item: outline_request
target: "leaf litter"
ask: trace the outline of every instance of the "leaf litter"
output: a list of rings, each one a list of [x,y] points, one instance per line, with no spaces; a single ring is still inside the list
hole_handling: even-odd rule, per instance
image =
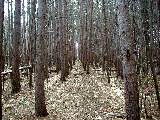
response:
[[[11,91],[10,80],[7,80],[5,84],[5,89],[3,95],[3,119],[6,120],[120,120],[124,119],[125,114],[124,109],[124,90],[119,87],[119,83],[116,82],[121,80],[119,78],[117,81],[116,77],[111,77],[111,82],[112,83],[108,84],[107,76],[102,72],[101,68],[95,68],[97,69],[90,68],[90,74],[86,74],[83,70],[81,63],[77,61],[68,77],[66,82],[62,83],[60,80],[60,74],[51,73],[49,79],[45,81],[45,90],[46,104],[49,115],[44,118],[37,118],[34,113],[35,113],[34,108],[35,103],[34,98],[34,88],[30,90],[28,86],[28,78],[23,78],[21,82],[22,89],[20,93],[11,96],[10,93]]]

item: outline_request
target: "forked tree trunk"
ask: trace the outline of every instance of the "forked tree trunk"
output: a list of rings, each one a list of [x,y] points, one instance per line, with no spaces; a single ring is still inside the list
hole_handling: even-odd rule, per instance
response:
[[[38,26],[38,31],[37,48],[37,62],[35,68],[35,74],[36,72],[35,81],[35,110],[36,116],[38,116],[43,117],[48,115],[45,102],[45,93],[44,88],[45,72],[45,64],[44,59],[45,47],[45,43],[47,32],[46,34],[47,27],[46,16],[47,10],[46,12],[47,2],[46,0],[38,0],[38,19],[39,17]]]
[[[12,68],[13,66],[12,71],[12,81],[11,79],[12,87],[12,93],[15,94],[13,93],[17,93],[19,92],[21,87],[20,84],[20,74],[19,70],[20,62],[20,53],[19,48],[21,40],[21,0],[15,0],[15,8],[14,23],[14,30],[13,45],[13,61]]]
[[[118,5],[118,19],[119,29],[119,33],[121,37],[121,49],[123,60],[122,59],[123,71],[123,75],[125,83],[125,108],[127,116],[126,117],[127,120],[140,120],[139,103],[139,94],[138,83],[138,79],[136,75],[136,62],[134,52],[133,53],[134,48],[133,42],[130,36],[131,36],[129,25],[129,12],[127,4],[127,0],[119,0]]]

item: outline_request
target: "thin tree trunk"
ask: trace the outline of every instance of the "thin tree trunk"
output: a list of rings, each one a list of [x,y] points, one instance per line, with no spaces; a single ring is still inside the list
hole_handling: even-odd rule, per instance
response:
[[[0,120],[2,120],[2,83],[1,72],[3,71],[4,67],[4,62],[3,49],[2,44],[3,46],[3,34],[4,30],[3,26],[5,25],[3,25],[4,19],[4,0],[0,0]]]
[[[143,29],[144,39],[146,43],[146,58],[148,59],[147,62],[149,61],[152,74],[154,82],[154,83],[156,94],[157,99],[158,103],[158,108],[160,111],[160,97],[159,93],[158,88],[157,76],[155,71],[155,67],[154,63],[155,65],[153,58],[154,58],[153,55],[153,50],[152,52],[154,45],[153,40],[152,36],[153,36],[152,32],[150,36],[149,33],[150,29],[153,30],[152,29],[153,27],[152,26],[154,25],[150,25],[149,22],[149,14],[148,9],[147,9],[149,4],[147,0],[142,0],[141,1],[140,0],[142,9],[141,11],[142,17],[143,23],[142,21],[143,27]],[[152,8],[151,7],[150,11],[153,12]],[[151,17],[151,19],[151,24],[153,21]],[[152,27],[150,28],[150,27],[150,26]]]
[[[25,16],[25,7],[24,3],[25,5],[24,0],[22,2],[22,14],[23,18],[22,16],[23,20],[23,21],[22,25],[23,23],[22,30],[22,42],[21,47],[22,45],[21,50],[22,52],[23,50],[22,54],[22,58],[21,61],[22,65],[27,65],[27,48],[26,43],[27,41],[26,40],[25,33],[26,29]],[[29,2],[29,4],[30,4],[30,3]],[[29,26],[29,28],[30,28],[30,27]]]
[[[102,36],[102,71],[105,72],[106,68],[106,64],[105,60],[106,62],[105,56],[105,52],[107,48],[106,47],[106,42],[107,36],[106,32],[107,34],[106,26],[107,28],[106,24],[107,20],[106,22],[106,12],[105,8],[106,10],[105,6],[105,2],[106,1],[102,0],[102,6],[103,20],[104,24],[103,33],[101,36]]]
[[[12,81],[11,79],[12,87],[12,93],[15,94],[13,93],[17,93],[19,92],[21,87],[20,82],[20,74],[19,70],[20,62],[20,52],[19,48],[21,40],[21,0],[15,0],[15,8],[14,23],[14,31],[13,46],[13,61],[12,68],[13,66],[12,71]]]
[[[65,46],[65,42],[64,38],[65,30],[64,31],[65,28],[63,20],[64,19],[63,12],[63,5],[64,1],[63,0],[59,0],[58,3],[59,3],[58,6],[59,20],[59,34],[60,48],[60,53],[61,67],[61,76],[60,80],[62,81],[66,81],[65,76],[65,68],[66,70],[65,65],[65,48],[66,50]]]
[[[10,67],[12,66],[13,62],[13,37],[14,33],[13,26],[13,5],[12,7],[13,1],[11,0],[10,6],[11,8],[11,24],[10,22],[11,31],[10,29],[11,35],[11,40],[10,38],[11,42],[10,40],[10,46],[9,51],[10,51],[9,55],[9,59]]]
[[[160,37],[160,0],[157,0],[158,10],[158,37]],[[158,45],[159,43],[158,47],[159,45],[158,50],[158,59],[159,57],[158,62],[158,73],[160,76],[160,39],[158,39]]]
[[[11,25],[10,27],[11,23],[10,25],[11,21],[10,17],[11,19],[10,15],[11,17],[10,8],[10,0],[8,0],[8,27],[7,34],[8,46],[9,50],[8,48],[7,62],[7,65],[10,66],[11,65],[10,60],[10,51],[11,39],[10,34],[11,36]]]
[[[63,34],[64,32],[63,38],[64,48],[63,46],[64,51],[63,55],[64,54],[63,58],[64,56],[64,70],[65,74],[64,72],[66,78],[69,74],[69,69],[68,58],[68,54],[67,50],[69,46],[68,37],[68,33],[69,35],[68,30],[68,7],[67,9],[68,5],[67,7],[68,3],[67,0],[63,0],[64,3],[63,8],[63,21],[64,29],[63,27],[64,31]]]
[[[155,90],[156,91],[156,95],[158,103],[158,108],[160,112],[160,98],[158,86],[158,81],[156,72],[155,68],[157,67],[155,64],[154,59],[155,59],[153,54],[155,53],[152,51],[157,51],[153,49],[156,48],[154,41],[153,35],[154,37],[153,32],[153,27],[154,29],[153,24],[153,17],[154,19],[153,12],[153,6],[154,8],[153,4],[153,0],[151,1],[150,2],[150,13],[151,11],[150,20],[150,27],[151,35],[150,40],[151,38],[150,47],[150,62],[151,70],[153,78]]]
[[[31,26],[30,24],[31,28],[30,30],[31,35],[29,36],[31,36],[30,43],[30,54],[29,52],[30,56],[30,63],[32,68],[30,69],[30,73],[29,86],[30,88],[33,87],[32,82],[32,74],[35,70],[35,58],[36,60],[35,55],[35,51],[36,53],[35,48],[36,34],[36,24],[35,19],[36,5],[37,1],[35,0],[31,0]]]
[[[151,60],[151,69],[153,77],[155,90],[156,91],[156,95],[158,103],[158,108],[160,111],[160,98],[158,86],[157,76],[155,72],[155,67],[154,62],[153,64]]]
[[[102,9],[103,19],[104,25],[102,39],[102,46],[103,44],[102,49],[102,71],[105,72],[106,70],[107,73],[108,83],[110,83],[109,70],[109,61],[106,67],[106,56],[109,60],[109,47],[108,43],[109,44],[108,40],[108,36],[107,23],[107,19],[106,12],[105,8],[106,10],[105,2],[106,1],[102,0]],[[107,56],[105,55],[107,52]]]
[[[86,53],[85,42],[84,38],[85,36],[85,27],[84,23],[85,23],[84,11],[84,7],[85,1],[81,0],[80,1],[80,27],[81,25],[80,32],[80,59],[82,63],[84,69],[86,72],[85,58],[85,51]]]
[[[60,12],[59,7],[59,1],[57,0],[55,0],[55,8],[56,6],[55,11],[55,17],[57,17],[56,19],[57,24],[56,24],[55,28],[56,26],[56,36],[55,40],[56,38],[55,43],[56,41],[55,46],[55,55],[56,59],[55,60],[56,69],[57,75],[61,69],[61,65],[60,54],[60,32],[61,34],[59,27],[60,29],[60,24],[61,26],[60,22],[60,18],[58,18],[58,16],[60,16],[59,10]]]
[[[35,81],[35,110],[36,116],[38,116],[43,117],[48,115],[45,102],[45,93],[44,88],[45,72],[45,67],[44,56],[46,48],[45,44],[47,32],[47,28],[46,17],[47,12],[45,8],[47,7],[47,1],[45,0],[38,0],[38,19],[39,17],[38,24],[38,31],[37,48],[37,62],[35,68],[35,74],[36,72]]]

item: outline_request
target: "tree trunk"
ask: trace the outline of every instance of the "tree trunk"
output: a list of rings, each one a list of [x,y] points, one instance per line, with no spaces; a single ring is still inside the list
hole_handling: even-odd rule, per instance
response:
[[[12,87],[12,93],[15,94],[13,93],[17,93],[19,92],[21,87],[20,82],[20,74],[19,70],[20,62],[20,53],[19,48],[21,40],[21,0],[15,0],[15,8],[14,23],[14,31],[13,46],[13,61],[12,68],[13,66],[12,71],[12,81],[11,79]]]
[[[35,110],[36,116],[38,116],[43,117],[48,115],[45,102],[45,96],[44,85],[45,75],[45,71],[44,66],[45,68],[45,63],[43,59],[45,59],[44,57],[45,49],[46,51],[45,44],[47,32],[46,13],[47,13],[46,9],[47,5],[47,1],[45,0],[38,0],[38,19],[39,17],[38,26],[38,31],[37,48],[37,62],[35,68],[35,74],[36,72],[35,81]]]
[[[104,24],[102,38],[102,71],[105,72],[106,70],[107,73],[108,83],[110,83],[109,70],[109,60],[107,60],[106,61],[106,57],[109,59],[109,47],[108,43],[109,45],[108,37],[107,22],[107,16],[109,15],[106,15],[106,7],[105,2],[106,1],[102,0],[102,8],[103,20]],[[106,53],[107,55],[108,56],[105,55]],[[107,66],[106,64],[107,61]]]
[[[151,69],[154,82],[155,92],[156,90],[156,95],[158,103],[158,108],[160,111],[160,98],[158,86],[157,76],[155,72],[155,67],[154,63],[151,63]]]
[[[142,0],[141,3],[142,10],[141,11],[142,17],[143,23],[142,21],[143,29],[144,39],[146,43],[146,58],[148,58],[148,60],[150,63],[151,70],[154,82],[154,83],[156,94],[157,99],[158,103],[158,108],[160,111],[160,97],[158,89],[158,85],[157,76],[155,70],[155,66],[153,54],[153,48],[155,48],[154,44],[153,40],[154,41],[152,37],[153,37],[153,33],[151,33],[151,36],[149,32],[149,31],[153,29],[153,25],[149,24],[150,17],[149,14],[148,9],[147,9],[149,4],[147,0]],[[152,7],[151,7],[150,11],[153,12]],[[152,18],[151,17],[151,22],[153,22]],[[145,1],[145,5],[144,3]]]
[[[56,69],[57,75],[61,69],[61,65],[60,54],[60,32],[61,34],[59,27],[60,29],[61,22],[60,24],[60,19],[56,19],[56,23],[57,23],[55,27],[56,27],[56,34],[55,43],[56,41],[55,46],[55,63]],[[59,1],[57,0],[55,0],[55,17],[60,16],[59,10],[60,12],[59,7]]]
[[[60,47],[60,53],[61,67],[61,76],[60,80],[62,81],[66,81],[65,76],[65,68],[66,70],[65,65],[66,61],[65,56],[66,52],[65,54],[65,48],[66,50],[65,45],[65,39],[64,41],[65,30],[64,21],[63,20],[65,19],[63,15],[63,8],[64,0],[60,0],[58,1],[59,5],[58,3],[59,7],[58,5],[59,20],[59,24],[60,22],[59,27],[59,33]]]
[[[153,35],[154,37],[153,32],[153,27],[154,29],[153,23],[153,19],[154,17],[153,14],[154,16],[153,11],[154,4],[153,6],[153,1],[151,1],[150,6],[151,16],[150,14],[151,19],[150,17],[150,25],[151,23],[150,28],[151,32],[151,36],[150,40],[151,38],[150,47],[150,62],[151,70],[153,78],[155,90],[156,91],[156,95],[158,103],[158,108],[160,112],[160,99],[158,83],[157,74],[155,68],[158,66],[156,66],[154,61],[156,61],[154,57],[154,51],[157,51],[153,49],[156,48],[156,44],[155,46]]]
[[[158,37],[160,37],[160,0],[157,1],[158,5]],[[158,45],[159,43],[158,47],[159,45],[158,50],[159,48],[158,53],[159,57],[157,58],[159,58],[159,62],[158,66],[159,76],[160,74],[160,38],[158,42],[159,42]]]
[[[6,46],[10,49],[8,49],[7,60],[7,65],[10,66],[11,65],[9,57],[10,55],[10,51],[11,39],[10,34],[11,36],[11,30],[10,32],[11,28],[10,24],[11,26],[10,22],[11,24],[11,20],[10,17],[11,19],[10,6],[10,0],[8,0],[8,23],[7,36],[8,44],[7,42],[8,45]]]
[[[134,50],[133,42],[130,36],[129,19],[128,6],[126,1],[122,0],[118,2],[118,19],[119,29],[119,33],[121,37],[121,49],[123,60],[122,59],[123,71],[123,75],[125,83],[125,108],[127,116],[126,119],[129,120],[140,120],[139,103],[139,94],[138,83],[138,79],[136,75],[136,65],[135,56],[133,50]]]
[[[105,8],[106,10],[105,2],[106,1],[102,0],[102,8],[103,22],[104,24],[103,29],[103,33],[101,34],[102,40],[102,71],[105,72],[106,68],[106,56],[105,55],[107,47],[106,45],[107,35],[107,22],[106,18],[107,20],[106,16],[106,12]]]
[[[64,64],[64,74],[66,78],[69,74],[69,70],[68,57],[68,52],[67,52],[69,48],[68,35],[69,34],[68,31],[68,7],[67,9],[68,5],[68,1],[67,0],[63,0],[64,4],[63,5],[63,19],[64,17],[63,22],[64,29],[63,27],[64,31],[63,29],[64,32],[62,33],[64,33],[63,38],[64,48],[63,46],[64,51],[63,55],[64,59],[64,62],[63,60]]]
[[[36,25],[35,20],[36,5],[37,1],[35,0],[31,0],[31,32],[29,33],[31,33],[30,37],[31,35],[30,45],[31,43],[30,48],[30,63],[32,67],[30,70],[30,75],[31,73],[30,77],[29,84],[30,89],[33,85],[32,84],[32,74],[35,70],[35,58],[36,60],[35,56],[36,52],[35,49],[36,43],[35,45],[36,37],[36,27],[35,23]]]
[[[0,0],[0,120],[2,120],[2,83],[1,72],[3,71],[4,67],[4,62],[3,49],[2,44],[3,46],[3,35],[4,27],[3,29],[4,15],[4,0]]]
[[[85,61],[86,57],[85,56],[86,52],[86,48],[85,35],[86,34],[85,29],[86,23],[85,25],[86,20],[85,22],[84,10],[85,2],[87,1],[80,0],[80,59],[82,63],[84,70],[85,72],[86,70],[86,65]]]
[[[10,15],[11,13],[11,21],[10,26],[11,30],[10,28],[11,36],[11,38],[9,52],[10,50],[9,55],[9,60],[10,66],[9,64],[10,68],[12,66],[13,58],[13,37],[14,33],[13,26],[13,4],[12,6],[13,2],[12,0],[11,0],[10,5],[11,11]]]

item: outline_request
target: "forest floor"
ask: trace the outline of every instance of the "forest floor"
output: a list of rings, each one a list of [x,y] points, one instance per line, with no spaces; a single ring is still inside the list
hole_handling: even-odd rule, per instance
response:
[[[124,119],[125,114],[124,109],[124,98],[123,81],[121,85],[118,81],[113,73],[110,84],[108,84],[107,75],[102,72],[101,68],[95,69],[91,69],[88,75],[84,72],[81,65],[79,61],[77,61],[66,82],[62,83],[60,80],[60,74],[51,73],[49,79],[45,81],[45,88],[46,104],[49,115],[44,118],[39,118],[35,117],[34,110],[34,103],[35,105],[34,96],[34,88],[30,90],[28,86],[28,79],[23,77],[21,84],[22,89],[20,93],[11,96],[10,92],[11,92],[10,80],[6,81],[5,85],[5,89],[3,97],[3,115],[4,113],[3,119],[6,120],[120,120]]]

